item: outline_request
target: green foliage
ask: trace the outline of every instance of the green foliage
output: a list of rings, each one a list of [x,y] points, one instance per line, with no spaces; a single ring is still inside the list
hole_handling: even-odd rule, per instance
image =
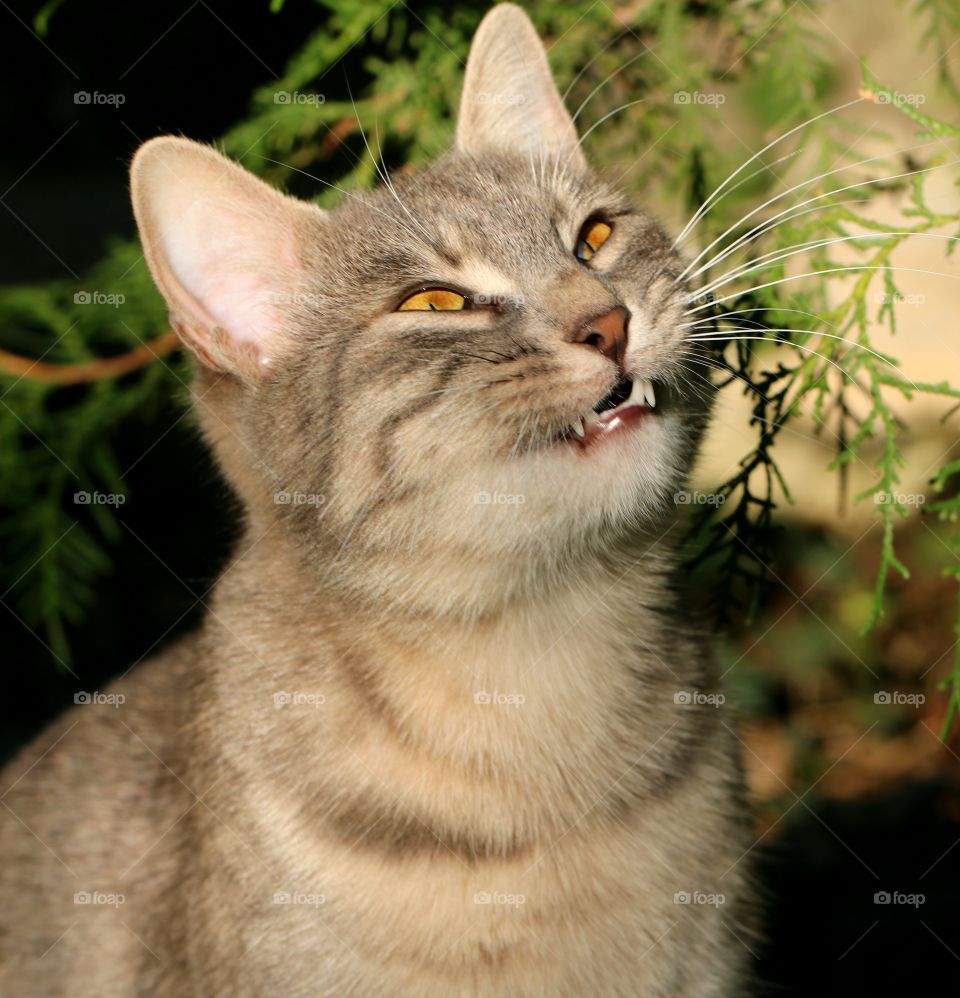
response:
[[[699,522],[701,557],[732,582],[723,591],[751,597],[764,574],[767,534],[776,505],[791,498],[776,459],[776,442],[786,423],[800,411],[810,414],[835,445],[837,481],[879,441],[874,485],[857,500],[895,497],[875,504],[884,539],[870,628],[879,618],[890,573],[907,574],[896,552],[894,527],[906,511],[897,500],[902,432],[889,400],[921,394],[960,398],[948,383],[917,385],[871,343],[871,332],[883,325],[894,331],[902,274],[893,262],[896,249],[909,239],[939,239],[949,253],[960,216],[931,208],[924,195],[931,170],[949,169],[958,128],[923,113],[864,69],[864,95],[876,103],[877,119],[905,113],[920,130],[915,148],[861,162],[842,114],[828,114],[832,81],[830,39],[815,12],[805,17],[788,0],[754,0],[746,4],[662,0],[616,8],[579,0],[531,5],[534,18],[592,159],[652,207],[674,205],[688,215],[733,174],[683,246],[713,247],[711,266],[690,272],[696,318],[717,344],[714,363],[724,371],[729,388],[750,393],[756,442],[726,484],[723,516]],[[282,77],[253,92],[248,115],[222,137],[222,148],[257,174],[302,193],[309,191],[325,204],[376,181],[379,158],[395,169],[416,169],[449,147],[468,42],[486,5],[424,3],[416,6],[324,0],[330,17],[290,58]],[[64,391],[25,377],[0,380],[0,460],[5,465],[0,501],[7,509],[2,580],[28,624],[39,627],[59,658],[68,659],[63,627],[86,606],[117,526],[101,506],[78,518],[71,494],[83,490],[124,491],[112,444],[121,423],[182,393],[183,359],[159,361],[134,376]],[[130,349],[166,330],[165,315],[135,244],[118,244],[79,286],[63,283],[0,288],[3,348],[48,361],[79,362]],[[960,37],[960,18],[953,0],[921,0],[909,8],[923,26],[925,42],[942,54]],[[900,224],[879,225],[867,209],[880,190],[910,193]],[[124,307],[73,304],[73,295],[84,288],[125,296]],[[929,509],[952,524],[959,520],[960,498],[946,496]],[[939,469],[936,484],[946,494],[960,469],[955,461]],[[960,93],[941,58],[941,88],[960,105]],[[950,691],[952,712],[960,710],[960,656]],[[57,556],[41,559],[27,586],[17,581],[51,544]],[[788,137],[735,172],[775,134]],[[280,93],[315,94],[314,101],[277,102]],[[40,11],[45,20],[56,10],[56,0]],[[272,0],[271,9],[283,17],[283,0]],[[960,556],[960,530],[951,542]]]

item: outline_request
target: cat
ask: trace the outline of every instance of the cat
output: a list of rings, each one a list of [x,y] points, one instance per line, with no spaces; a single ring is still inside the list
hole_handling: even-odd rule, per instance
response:
[[[737,996],[746,992],[757,905],[748,867],[752,836],[733,730],[719,697],[710,637],[684,599],[677,502],[710,414],[712,390],[693,364],[700,347],[685,341],[683,265],[662,228],[588,167],[532,23],[518,7],[502,3],[485,16],[471,45],[453,150],[423,171],[394,178],[327,211],[279,193],[212,149],[177,136],[147,141],[131,163],[132,199],[147,261],[177,331],[197,359],[192,405],[207,440],[244,508],[243,535],[196,631],[72,709],[2,772],[0,992],[35,996]]]

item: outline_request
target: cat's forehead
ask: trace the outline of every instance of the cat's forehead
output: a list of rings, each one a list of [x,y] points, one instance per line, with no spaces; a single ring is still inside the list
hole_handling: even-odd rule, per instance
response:
[[[591,212],[614,214],[631,208],[626,198],[591,174],[565,167],[561,161],[506,156],[478,158],[453,153],[417,175],[396,177],[364,198],[345,202],[335,214],[352,239],[360,239],[370,254],[397,262],[407,256],[412,266],[438,257],[454,262],[464,257],[494,258],[507,266],[521,266],[552,252],[561,252]]]

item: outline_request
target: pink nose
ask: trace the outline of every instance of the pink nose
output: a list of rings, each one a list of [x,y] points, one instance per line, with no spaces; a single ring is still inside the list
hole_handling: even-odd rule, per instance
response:
[[[622,367],[627,341],[627,323],[630,315],[625,307],[619,306],[586,321],[573,337],[573,341],[593,348]]]

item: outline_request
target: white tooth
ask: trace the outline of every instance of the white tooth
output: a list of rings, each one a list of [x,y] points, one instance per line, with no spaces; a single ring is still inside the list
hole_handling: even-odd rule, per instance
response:
[[[656,406],[656,401],[653,383],[649,380],[644,382],[644,396],[648,405],[652,408]]]
[[[645,383],[643,379],[634,379],[628,403],[643,404],[645,400],[645,391],[644,387]]]
[[[584,427],[582,418],[578,416],[572,421],[571,426],[574,432],[578,437],[583,438],[584,436]]]

